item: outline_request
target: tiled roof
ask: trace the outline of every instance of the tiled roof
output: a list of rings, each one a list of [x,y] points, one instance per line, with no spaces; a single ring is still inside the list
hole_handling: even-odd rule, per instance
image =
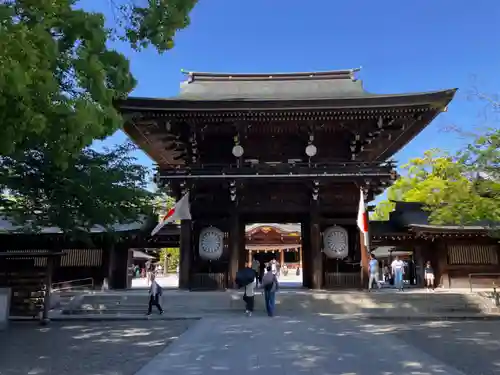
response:
[[[15,224],[15,222],[5,217],[0,217],[0,233],[22,233],[26,231],[32,230],[29,224],[22,226]],[[139,230],[143,229],[147,224],[148,220],[145,216],[137,221],[125,224],[115,224],[112,229],[116,232],[123,232]],[[45,234],[61,234],[63,233],[61,229],[56,227],[43,227],[36,231],[36,233]],[[106,228],[100,225],[96,225],[90,229],[90,233],[102,233],[106,232]]]
[[[245,100],[270,100],[323,99],[370,96],[370,94],[363,89],[362,82],[354,77],[355,69],[324,72],[292,73],[240,74],[223,73],[225,74],[190,72],[186,81],[181,84],[179,99],[196,100],[231,100],[236,99]]]

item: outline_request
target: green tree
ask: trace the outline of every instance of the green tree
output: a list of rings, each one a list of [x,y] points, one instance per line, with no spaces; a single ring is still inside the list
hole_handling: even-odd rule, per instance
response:
[[[110,0],[119,11],[115,27],[111,29],[104,27],[104,15],[77,8],[78,0],[2,0],[0,4],[0,120],[2,127],[0,142],[0,190],[4,193],[1,202],[3,214],[12,215],[19,223],[29,221],[36,225],[60,226],[67,233],[79,228],[88,229],[94,224],[100,224],[110,229],[112,224],[131,220],[151,205],[151,199],[145,189],[146,171],[128,158],[128,146],[107,152],[96,152],[88,148],[94,140],[106,138],[122,127],[122,119],[114,105],[115,100],[126,97],[135,86],[136,82],[130,72],[129,63],[125,57],[107,46],[108,39],[116,36],[129,42],[137,50],[151,45],[161,53],[173,47],[175,33],[189,24],[188,14],[198,1],[190,0],[150,0],[141,2]]]
[[[175,272],[180,260],[180,249],[178,248],[163,248],[160,252],[160,260],[164,267],[167,272]]]
[[[19,223],[31,223],[31,229],[35,231],[44,226],[57,226],[66,233],[76,235],[88,233],[93,226],[100,225],[112,232],[116,223],[125,223],[137,220],[142,215],[151,215],[153,194],[146,190],[146,175],[149,169],[135,163],[135,159],[130,156],[131,143],[101,152],[86,148],[76,157],[70,159],[68,165],[63,168],[57,164],[48,162],[43,153],[34,150],[24,153],[23,161],[6,157],[0,158],[0,184],[9,184],[10,188],[7,195],[3,197],[1,203],[3,214],[13,218]]]
[[[379,202],[372,213],[370,213],[370,220],[379,221],[384,221],[389,220],[389,214],[393,211],[395,207],[395,203],[389,200],[385,200]]]
[[[386,219],[390,210],[390,200],[398,200],[424,203],[426,208],[430,213],[430,221],[435,224],[455,224],[462,225],[480,222],[491,223],[500,223],[500,185],[498,177],[499,155],[499,130],[494,130],[485,133],[475,139],[466,149],[461,151],[454,156],[435,150],[427,151],[422,158],[411,159],[409,163],[402,168],[407,172],[394,183],[388,190],[388,200],[380,202],[376,208],[375,217]]]
[[[189,13],[198,1],[188,0],[148,0],[143,7],[132,2],[116,6],[121,10],[115,30],[104,28],[104,15],[75,8],[78,0],[5,0],[0,3],[0,120],[2,124],[2,136],[0,140],[0,155],[16,156],[16,152],[23,154],[26,150],[43,148],[53,161],[64,164],[67,158],[79,152],[94,141],[110,135],[122,126],[122,119],[112,103],[117,99],[126,97],[132,90],[136,83],[130,72],[129,63],[123,55],[107,47],[107,41],[111,35],[121,35],[122,39],[129,41],[134,48],[142,48],[151,45],[163,52],[173,47],[175,33],[189,24]]]
[[[174,198],[162,192],[160,192],[154,197],[153,202],[153,206],[156,214],[162,217],[167,214],[170,209],[174,206],[176,202]]]
[[[189,14],[199,1],[197,0],[150,0],[146,1],[114,0],[112,4],[115,4],[119,11],[118,23],[122,28],[120,36],[122,40],[129,41],[134,49],[139,49],[144,48],[150,45],[154,46],[160,53],[167,51],[174,47],[174,38],[177,31],[186,28],[190,23]]]

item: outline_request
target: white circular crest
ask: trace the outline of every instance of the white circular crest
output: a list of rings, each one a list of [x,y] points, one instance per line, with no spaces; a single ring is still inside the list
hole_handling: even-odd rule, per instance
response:
[[[317,151],[316,145],[310,144],[306,147],[305,151],[306,155],[310,157],[312,157],[316,155]]]
[[[235,145],[232,150],[233,155],[236,157],[240,157],[244,154],[244,150],[242,146],[240,145]]]
[[[337,226],[333,226],[326,229],[323,239],[324,245],[324,252],[327,257],[330,258],[342,259],[348,256],[348,233],[346,229],[342,227]]]
[[[223,242],[224,236],[223,232],[219,229],[215,227],[207,227],[200,230],[199,245],[199,253],[201,258],[207,260],[217,260],[222,256],[224,243]]]

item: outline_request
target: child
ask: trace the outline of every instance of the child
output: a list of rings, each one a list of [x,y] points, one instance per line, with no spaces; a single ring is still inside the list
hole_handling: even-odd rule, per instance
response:
[[[430,290],[434,291],[434,284],[435,278],[433,269],[430,261],[427,261],[424,270],[424,277],[427,289],[427,291],[431,291]]]

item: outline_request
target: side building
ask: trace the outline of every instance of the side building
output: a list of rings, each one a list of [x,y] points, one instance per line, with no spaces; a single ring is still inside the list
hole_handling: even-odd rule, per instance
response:
[[[425,262],[430,261],[436,273],[436,285],[445,288],[490,288],[495,285],[500,285],[500,249],[499,240],[492,231],[490,227],[483,225],[434,225],[429,222],[429,213],[423,209],[422,204],[410,202],[396,202],[395,210],[391,213],[388,221],[370,221],[370,226],[373,251],[379,248],[384,249],[385,254],[379,253],[379,257],[384,257],[383,261],[390,262],[395,254],[401,253],[413,262],[415,269],[410,272],[413,276],[411,281],[417,285],[423,286],[423,270]]]

